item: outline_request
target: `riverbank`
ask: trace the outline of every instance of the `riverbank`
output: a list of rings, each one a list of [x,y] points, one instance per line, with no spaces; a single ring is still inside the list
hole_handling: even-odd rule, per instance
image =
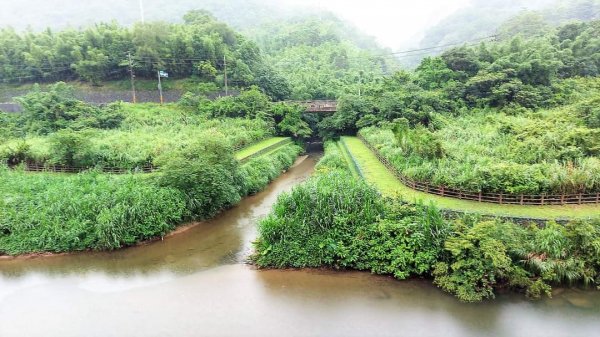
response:
[[[409,204],[398,198],[382,198],[376,187],[353,175],[342,147],[330,142],[326,147],[326,154],[317,166],[317,174],[305,183],[279,198],[271,214],[259,223],[259,237],[255,242],[256,251],[251,259],[261,268],[327,268],[365,270],[376,274],[391,275],[401,280],[419,277],[431,279],[435,285],[463,301],[474,302],[495,298],[497,292],[509,289],[535,299],[552,295],[552,287],[566,285],[585,285],[591,288],[600,287],[600,254],[596,248],[600,243],[600,220],[575,220],[562,225],[550,221],[541,228],[535,225],[527,226],[509,221],[472,215],[463,215],[452,218],[447,217],[433,205]],[[364,175],[365,168],[358,169]]]
[[[97,329],[105,336],[138,335],[171,335],[184,336],[209,335],[304,336],[308,334],[324,334],[330,336],[396,335],[400,332],[408,335],[477,337],[486,334],[503,337],[556,336],[590,336],[600,329],[600,293],[567,289],[551,298],[533,302],[511,293],[499,294],[495,301],[472,304],[462,303],[432,285],[429,281],[416,279],[403,281],[366,272],[317,269],[291,270],[258,270],[243,263],[252,248],[251,243],[256,237],[256,221],[270,212],[279,195],[290,190],[310,177],[315,163],[314,157],[309,157],[279,177],[262,192],[244,199],[236,206],[205,222],[191,228],[183,235],[176,235],[148,245],[108,252],[77,253],[48,259],[13,260],[0,262],[0,335],[7,337],[18,336],[47,336],[49,331],[58,335],[69,336],[81,335]],[[64,317],[69,317],[71,323],[65,324]]]
[[[399,196],[408,202],[428,204],[432,203],[440,208],[463,213],[477,213],[521,220],[563,220],[600,218],[600,205],[595,204],[583,205],[568,205],[564,206],[558,205],[534,206],[512,205],[503,205],[481,202],[470,201],[447,197],[443,197],[418,191],[406,186],[387,169],[367,146],[356,137],[342,137],[341,142],[348,151],[352,159],[362,170],[365,179],[376,186],[382,193],[391,196]]]
[[[186,233],[196,227],[209,223],[222,216],[223,213],[229,211],[233,208],[238,207],[236,204],[231,207],[220,211],[213,219],[209,219],[205,221],[197,221],[186,223],[179,225],[174,229],[163,236],[157,237],[142,241],[136,243],[126,247],[122,247],[121,249],[129,249],[149,245],[179,235]],[[29,260],[39,258],[64,257],[64,256],[76,254],[90,254],[98,252],[94,250],[85,250],[87,251],[65,252],[58,253],[48,252],[13,255],[0,255],[0,261],[19,260]],[[309,156],[307,155],[303,155],[298,157],[292,165],[282,171],[282,175],[284,175],[290,170],[303,163],[308,160]],[[257,193],[253,193],[245,197],[245,199],[251,198]],[[243,199],[241,203],[245,202]]]
[[[241,196],[256,193],[293,164],[301,150],[297,145],[287,144],[261,156],[253,157],[242,165],[234,164],[229,173],[236,172],[242,180],[232,181],[230,186],[225,185],[227,181],[221,181],[221,187],[214,186],[210,179],[217,179],[204,170],[199,175],[193,162],[187,162],[174,167],[167,166],[158,173],[151,176],[139,175],[112,176],[93,172],[74,175],[41,174],[25,175],[7,170],[0,171],[0,179],[6,182],[2,189],[5,200],[20,200],[19,207],[7,207],[5,223],[8,227],[0,237],[0,255],[10,255],[59,253],[71,251],[110,250],[136,245],[142,242],[163,237],[176,228],[181,222],[194,217],[209,218],[239,202]],[[184,187],[190,185],[194,189],[189,191],[173,186],[165,185],[164,181],[178,180],[181,175],[190,180]],[[209,196],[213,198],[191,206],[185,200],[200,192],[202,199]],[[226,200],[219,196],[232,191],[239,194]],[[21,212],[33,207],[37,212],[28,212],[29,221],[25,221],[26,216]],[[67,192],[71,199],[63,198]],[[39,224],[30,228],[26,224]],[[227,160],[220,152],[219,158]],[[213,186],[210,191],[202,192],[209,187]],[[192,207],[204,207],[200,211]],[[216,161],[211,168],[217,168]],[[73,195],[80,195],[75,200]]]

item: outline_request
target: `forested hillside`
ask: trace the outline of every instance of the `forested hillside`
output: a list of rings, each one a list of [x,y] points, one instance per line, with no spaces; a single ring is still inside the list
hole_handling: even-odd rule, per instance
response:
[[[359,93],[364,84],[381,78],[396,69],[397,64],[389,52],[377,46],[373,38],[360,34],[351,26],[330,14],[297,17],[284,21],[273,21],[249,31],[249,36],[253,38],[268,56],[269,62],[280,74],[286,78],[291,87],[293,99],[312,99],[335,98],[344,93]]]
[[[95,85],[108,81],[129,79],[129,64],[128,53],[131,52],[133,69],[138,79],[154,79],[158,70],[168,71],[171,79],[193,78],[196,83],[205,83],[203,91],[217,90],[224,87],[226,67],[229,87],[242,87],[257,85],[273,99],[306,99],[335,98],[342,94],[361,91],[363,84],[378,79],[396,69],[397,64],[389,52],[379,47],[374,38],[360,33],[350,24],[329,13],[313,14],[290,14],[265,5],[243,4],[233,1],[216,9],[217,16],[235,24],[244,32],[239,33],[204,10],[192,10],[183,15],[183,19],[160,13],[167,19],[184,23],[170,23],[152,20],[125,27],[116,22],[96,24],[79,29],[68,28],[61,30],[49,28],[39,32],[31,31],[20,32],[12,28],[0,28],[0,82],[6,84],[83,80]],[[215,3],[209,1],[197,4],[197,8],[214,8]],[[255,18],[247,23],[237,20],[257,11]],[[248,6],[253,9],[241,17],[239,9]],[[179,7],[170,11],[192,5],[178,1]],[[104,13],[105,7],[100,7],[98,13]]]
[[[497,34],[499,38],[510,38],[516,34],[534,34],[547,27],[560,25],[572,20],[579,20],[588,21],[600,18],[600,0],[545,0],[533,1],[515,0],[507,1],[503,0],[491,1],[476,0],[468,7],[456,12],[425,32],[424,36],[419,43],[420,47],[425,48],[444,46],[471,41]],[[411,58],[403,58],[401,63],[414,67],[425,56],[421,54]],[[440,48],[432,51],[431,55],[441,53],[445,48]]]
[[[274,98],[288,97],[289,89],[286,83],[265,60],[257,45],[215,18],[207,11],[191,11],[185,15],[183,25],[161,22],[149,22],[126,27],[113,23],[98,24],[81,30],[69,29],[57,32],[48,29],[38,33],[32,32],[19,33],[9,28],[0,30],[0,78],[2,83],[45,82],[72,80],[84,80],[95,84],[103,81],[129,78],[129,53],[131,53],[133,70],[138,78],[155,78],[158,70],[164,70],[173,78],[184,78],[193,77],[202,82],[223,84],[225,66],[230,84],[243,87],[257,85]]]
[[[352,135],[364,127],[360,133],[406,176],[417,181],[477,191],[519,194],[558,193],[577,193],[600,190],[600,143],[600,112],[598,108],[600,88],[597,78],[600,74],[600,20],[587,23],[573,23],[539,32],[528,38],[518,36],[506,41],[448,50],[439,57],[425,58],[414,73],[400,72],[380,83],[370,86],[363,96],[343,96],[337,113],[320,122],[320,132],[327,137],[343,134]]]

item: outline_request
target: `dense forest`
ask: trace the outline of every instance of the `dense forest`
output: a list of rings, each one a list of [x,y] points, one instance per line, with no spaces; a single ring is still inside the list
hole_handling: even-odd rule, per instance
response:
[[[246,86],[256,84],[273,97],[286,97],[290,91],[288,85],[265,60],[257,45],[244,37],[205,11],[192,11],[185,15],[183,24],[171,24],[160,22],[137,24],[130,28],[121,26],[115,23],[101,24],[82,30],[64,30],[56,33],[49,29],[39,33],[29,32],[21,34],[9,28],[0,30],[0,77],[4,83],[41,81],[84,80],[93,83],[114,79],[129,78],[129,52],[133,70],[138,78],[154,78],[158,70],[165,70],[174,78],[196,77],[201,81],[211,83],[223,83],[225,66],[231,85]]]
[[[302,99],[335,98],[344,93],[360,91],[364,83],[374,81],[392,72],[397,65],[393,58],[375,44],[373,39],[362,35],[346,23],[329,14],[296,16],[284,21],[266,23],[248,31],[248,38],[241,35],[206,11],[189,11],[183,18],[184,24],[172,24],[161,22],[139,23],[127,28],[116,23],[102,23],[80,30],[68,29],[56,32],[50,29],[39,32],[20,33],[10,28],[0,29],[0,80],[6,84],[83,80],[95,85],[108,81],[129,79],[129,53],[133,71],[138,79],[153,79],[159,69],[168,72],[171,79],[194,79],[193,91],[215,91],[223,87],[226,71],[229,86],[241,88],[256,85],[274,99]]]
[[[249,32],[251,38],[256,41],[267,56],[269,62],[291,85],[291,99],[312,99],[335,98],[348,93],[359,93],[364,84],[378,80],[397,69],[397,63],[389,53],[377,46],[372,38],[361,35],[341,20],[332,15],[301,16],[278,22],[265,24]]]

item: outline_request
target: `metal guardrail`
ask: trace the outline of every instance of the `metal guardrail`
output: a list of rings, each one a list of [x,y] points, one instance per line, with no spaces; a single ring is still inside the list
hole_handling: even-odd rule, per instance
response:
[[[525,205],[570,205],[593,204],[600,204],[600,192],[594,193],[563,194],[559,195],[549,195],[545,194],[539,195],[527,195],[523,194],[519,195],[499,193],[489,193],[469,191],[465,190],[434,185],[415,181],[405,176],[395,167],[375,148],[363,137],[360,134],[358,137],[376,156],[381,163],[387,168],[405,185],[415,190],[440,196],[472,201],[502,204]]]

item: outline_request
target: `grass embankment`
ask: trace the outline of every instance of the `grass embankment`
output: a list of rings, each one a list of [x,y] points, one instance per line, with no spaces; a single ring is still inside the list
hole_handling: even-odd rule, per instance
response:
[[[273,146],[273,150],[268,153],[275,151],[280,147],[284,145],[289,143],[290,139],[289,137],[271,137],[258,142],[247,147],[241,149],[235,153],[235,158],[241,161],[247,160],[258,153]]]
[[[350,154],[348,149],[344,142],[337,142],[336,145],[338,148],[342,156],[347,163],[350,170],[350,171],[354,177],[362,177],[362,173],[359,168],[356,162],[355,162]]]
[[[385,195],[398,195],[408,202],[429,204],[433,203],[443,209],[472,213],[479,213],[499,216],[548,219],[560,219],[600,217],[600,205],[569,205],[535,206],[505,205],[486,203],[482,203],[438,196],[414,190],[401,183],[357,137],[342,137],[341,141],[348,149],[351,155],[359,166],[364,176],[364,179],[375,186]]]

